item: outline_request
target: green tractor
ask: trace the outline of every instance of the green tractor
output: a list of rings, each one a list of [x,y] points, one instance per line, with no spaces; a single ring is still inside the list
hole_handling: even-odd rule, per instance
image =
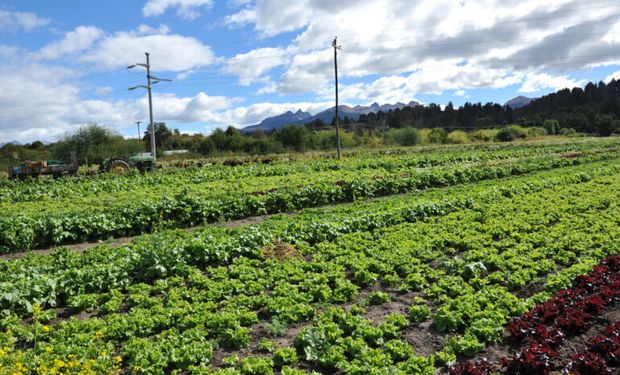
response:
[[[99,168],[101,172],[109,172],[117,174],[125,174],[130,170],[135,168],[141,172],[150,171],[154,170],[156,165],[155,160],[150,154],[145,153],[127,158],[117,157],[105,159]]]

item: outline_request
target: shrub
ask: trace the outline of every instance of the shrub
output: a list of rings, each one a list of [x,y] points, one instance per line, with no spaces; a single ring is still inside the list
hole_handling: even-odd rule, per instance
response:
[[[336,147],[337,143],[337,138],[335,129],[326,130],[317,132],[314,136],[316,140],[317,146],[322,149],[332,149]],[[359,137],[354,133],[345,131],[341,129],[340,132],[340,136],[341,146],[346,148],[349,147],[353,147],[361,144]]]
[[[463,131],[457,130],[449,133],[446,138],[446,143],[455,144],[461,144],[469,142],[469,138],[467,134]]]
[[[560,135],[567,136],[572,136],[576,134],[576,130],[572,128],[561,128],[559,132]]]
[[[531,128],[526,128],[527,136],[529,138],[531,138],[542,137],[548,134],[547,130],[545,128],[539,127],[529,127]]]
[[[419,130],[415,128],[404,128],[400,129],[390,129],[386,134],[386,140],[390,143],[403,146],[412,146],[420,143],[421,139],[421,135]]]
[[[445,143],[447,135],[446,131],[442,128],[434,128],[429,132],[428,137],[428,141],[431,143]]]
[[[521,127],[517,125],[512,125],[501,128],[498,132],[495,137],[496,141],[505,142],[512,141],[516,139],[521,139],[526,138],[527,132]]]
[[[495,129],[481,129],[474,131],[470,136],[472,140],[477,141],[481,141],[486,142],[494,140],[498,131]]]

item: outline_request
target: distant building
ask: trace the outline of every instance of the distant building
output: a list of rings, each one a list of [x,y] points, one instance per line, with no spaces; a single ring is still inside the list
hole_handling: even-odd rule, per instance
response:
[[[166,156],[180,154],[188,153],[189,151],[190,150],[182,149],[180,150],[169,150],[163,151],[163,154]]]

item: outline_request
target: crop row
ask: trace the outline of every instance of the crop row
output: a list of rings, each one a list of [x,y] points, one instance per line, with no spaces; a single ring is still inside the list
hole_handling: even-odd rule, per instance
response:
[[[560,363],[560,368],[552,362],[559,356],[559,350],[568,338],[585,333],[595,320],[603,314],[606,308],[620,302],[620,256],[614,255],[607,258],[585,275],[580,275],[575,279],[572,287],[558,291],[554,297],[536,306],[522,316],[510,320],[506,326],[512,341],[521,343],[522,347],[515,355],[500,359],[500,367],[485,361],[463,363],[451,370],[451,374],[457,375],[478,374],[482,375],[496,373],[501,366],[504,374],[547,374],[552,370],[570,370],[577,373],[592,374],[603,374],[610,373],[608,366],[619,366],[620,362],[615,355],[620,354],[620,334],[613,325],[605,331],[603,336],[591,338],[590,351],[574,355],[572,363]]]
[[[512,161],[495,165],[459,166],[418,172],[377,175],[372,178],[362,175],[357,175],[348,179],[335,181],[316,181],[312,178],[299,186],[293,185],[278,189],[264,190],[258,193],[241,192],[224,194],[207,191],[191,191],[187,189],[173,196],[166,196],[160,200],[145,200],[119,197],[114,203],[110,201],[104,211],[97,211],[87,203],[67,204],[63,207],[55,207],[53,203],[48,203],[49,210],[33,206],[28,210],[18,211],[19,205],[0,219],[0,253],[7,253],[56,244],[71,243],[152,232],[156,229],[171,227],[188,227],[206,223],[219,222],[260,215],[277,213],[336,203],[351,202],[361,198],[391,195],[435,187],[439,187],[524,174],[536,171],[605,160],[617,157],[616,151],[587,154],[572,158],[544,157]]]
[[[174,275],[177,270],[188,265],[208,266],[232,264],[240,256],[258,257],[257,249],[278,238],[294,244],[305,243],[312,245],[325,241],[333,241],[343,234],[368,231],[408,222],[413,222],[474,206],[477,202],[487,204],[516,195],[522,195],[560,186],[575,184],[617,173],[618,167],[606,167],[604,162],[594,164],[543,172],[534,175],[467,186],[457,186],[446,189],[420,193],[417,197],[405,196],[347,206],[308,210],[293,217],[274,217],[262,225],[246,228],[208,228],[190,233],[183,231],[149,236],[135,240],[132,244],[116,249],[110,249],[104,246],[80,253],[60,250],[48,257],[32,255],[23,259],[0,262],[0,308],[15,312],[24,311],[29,312],[33,303],[51,307],[61,305],[71,296],[77,293],[97,293],[143,281],[149,282],[158,278]],[[529,179],[539,180],[532,184]]]
[[[0,361],[8,369],[24,366],[31,370],[56,367],[109,372],[119,367],[125,372],[166,373],[183,368],[195,373],[268,374],[278,371],[287,374],[306,373],[298,368],[313,368],[321,372],[380,373],[433,373],[438,362],[452,362],[455,355],[474,352],[498,338],[498,330],[510,316],[521,315],[530,302],[515,295],[522,287],[555,272],[548,285],[549,292],[606,255],[619,250],[613,240],[618,234],[617,192],[610,188],[620,179],[616,168],[587,165],[538,174],[539,181],[529,184],[526,179],[500,182],[480,190],[472,184],[469,195],[453,197],[447,189],[445,201],[419,202],[413,197],[400,197],[371,204],[369,215],[363,207],[337,209],[321,223],[303,222],[307,217],[281,218],[250,229],[225,230],[210,228],[203,232],[166,239],[163,235],[147,236],[124,251],[101,248],[80,255],[61,250],[46,258],[34,256],[2,264],[2,286],[20,288],[20,297],[35,303],[10,305],[1,321],[0,345],[9,348]],[[429,356],[421,356],[403,335],[430,322],[446,335],[445,348]],[[372,320],[367,312],[390,303],[398,296],[412,298],[404,314],[398,310],[381,321]],[[53,304],[69,307],[69,316],[96,314],[89,319],[57,319]],[[292,342],[274,343],[278,338],[262,340],[288,332],[297,324],[303,324]],[[43,286],[40,279],[50,280],[53,285],[38,296],[54,297],[47,300],[31,299]],[[463,199],[462,205],[452,208],[450,199]],[[349,304],[348,308],[324,306]],[[250,355],[234,355],[250,349]],[[532,302],[547,297],[540,293]],[[220,369],[209,368],[215,362]]]
[[[151,190],[156,186],[191,186],[218,181],[225,181],[231,183],[250,177],[262,177],[289,176],[299,174],[305,175],[331,171],[353,171],[372,170],[392,172],[405,169],[450,165],[457,163],[470,163],[566,152],[578,152],[599,147],[617,147],[619,142],[612,140],[590,140],[586,141],[553,144],[504,145],[493,147],[468,146],[447,150],[442,149],[422,150],[418,149],[394,150],[384,150],[380,152],[366,152],[354,158],[346,158],[341,161],[330,159],[306,160],[290,162],[279,162],[267,165],[258,164],[230,167],[215,164],[197,168],[159,170],[146,174],[133,173],[127,176],[105,175],[55,180],[45,179],[32,181],[0,180],[0,203],[36,202],[83,196],[93,194],[117,193],[126,191]]]

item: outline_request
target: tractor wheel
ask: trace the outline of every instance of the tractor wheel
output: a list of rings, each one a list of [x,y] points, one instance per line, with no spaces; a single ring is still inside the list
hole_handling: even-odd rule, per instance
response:
[[[107,168],[107,172],[110,172],[118,175],[122,175],[127,173],[130,169],[130,166],[128,162],[122,159],[112,159],[108,164]]]

